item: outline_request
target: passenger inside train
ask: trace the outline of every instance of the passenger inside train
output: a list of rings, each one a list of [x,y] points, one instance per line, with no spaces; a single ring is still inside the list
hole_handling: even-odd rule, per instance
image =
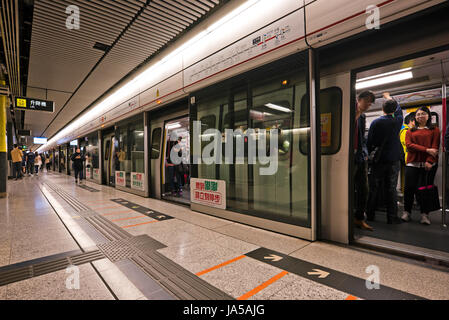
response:
[[[354,137],[355,145],[362,148],[364,158],[356,157],[361,154],[355,146],[354,183],[354,236],[356,241],[367,242],[377,245],[402,245],[421,250],[433,250],[449,252],[445,222],[442,212],[446,207],[443,202],[446,197],[447,181],[445,176],[447,161],[441,134],[445,131],[442,103],[442,91],[438,84],[442,71],[438,61],[447,61],[447,52],[406,61],[401,61],[395,64],[361,72],[357,76],[357,85],[358,101],[372,93],[375,99],[369,108],[362,110],[363,115],[357,118]],[[377,138],[377,144],[369,146],[377,130],[386,139]],[[379,121],[385,121],[390,118],[391,125],[379,130]],[[378,173],[387,167],[388,173],[381,178]],[[394,131],[391,137],[387,138],[388,130]],[[397,103],[398,109],[392,114],[393,108]],[[385,109],[391,103],[390,111]]]

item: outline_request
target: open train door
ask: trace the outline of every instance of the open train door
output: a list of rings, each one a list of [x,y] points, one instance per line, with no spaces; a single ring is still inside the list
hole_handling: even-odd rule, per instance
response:
[[[321,201],[320,238],[341,243],[348,243],[350,238],[349,236],[350,224],[350,211],[349,200],[350,202],[349,185],[351,176],[350,155],[351,102],[351,72],[321,77],[320,90],[321,141]]]

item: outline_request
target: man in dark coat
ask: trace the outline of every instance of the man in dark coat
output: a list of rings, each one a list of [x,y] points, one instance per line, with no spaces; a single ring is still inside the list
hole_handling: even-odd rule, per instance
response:
[[[85,161],[85,157],[81,152],[79,148],[77,148],[75,153],[71,156],[71,160],[73,161],[73,166],[75,173],[75,180],[77,184],[78,182],[78,175],[80,179],[80,183],[82,183],[83,177],[83,162]]]
[[[367,173],[368,167],[367,162],[368,158],[368,154],[365,136],[366,124],[366,116],[363,114],[368,111],[370,107],[375,101],[375,95],[370,91],[364,91],[358,96],[357,101],[354,138],[354,158],[355,160],[353,173],[355,189],[355,216],[354,225],[362,229],[373,231],[373,228],[365,222],[365,213],[367,209],[366,207],[368,198],[368,182]]]

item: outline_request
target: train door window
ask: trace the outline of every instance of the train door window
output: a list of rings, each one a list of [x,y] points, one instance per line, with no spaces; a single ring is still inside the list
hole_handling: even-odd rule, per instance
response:
[[[343,97],[342,90],[337,87],[330,87],[332,88],[327,88],[320,91],[320,101],[321,123],[321,155],[332,155],[338,153],[341,147],[342,102]],[[307,119],[310,112],[308,99],[306,95],[303,95],[301,102],[302,119]],[[308,154],[308,144],[307,140],[302,140],[300,143],[300,149],[303,154]],[[309,123],[301,123],[301,127],[305,128],[309,127]]]
[[[152,132],[151,154],[151,159],[158,159],[160,155],[160,151],[161,139],[162,129],[160,128],[154,128]]]
[[[268,85],[257,87],[253,90],[253,106],[250,112],[250,116],[251,122],[250,127],[256,129],[258,134],[264,132],[268,135],[266,151],[270,149],[270,129],[276,129],[278,133],[277,154],[278,168],[274,174],[266,175],[261,175],[260,171],[263,166],[258,164],[253,166],[253,187],[254,209],[258,211],[264,211],[268,213],[289,217],[291,214],[291,180],[292,178],[290,169],[291,147],[292,143],[294,87],[280,89],[274,82]]]
[[[435,112],[431,112],[432,122],[434,124],[438,126],[439,128],[440,126],[439,117],[438,113]]]
[[[222,164],[216,168],[217,179],[226,181],[227,207],[232,210],[241,211],[246,211],[250,209],[249,182],[249,171],[247,157],[247,152],[244,153],[244,163],[237,163],[235,154],[237,145],[243,137],[237,135],[233,138],[234,154],[233,164],[226,164],[222,155]],[[248,111],[247,90],[241,89],[234,89],[228,98],[228,103],[220,105],[220,130],[223,134],[226,129],[238,130],[244,134],[247,134],[248,124]],[[223,155],[225,151],[223,147]]]
[[[212,128],[216,128],[216,116],[214,115],[208,115],[200,118],[200,119],[202,126],[202,130],[203,132],[208,129]]]
[[[111,140],[108,139],[106,142],[105,151],[105,158],[104,158],[107,162],[109,159],[111,144]]]

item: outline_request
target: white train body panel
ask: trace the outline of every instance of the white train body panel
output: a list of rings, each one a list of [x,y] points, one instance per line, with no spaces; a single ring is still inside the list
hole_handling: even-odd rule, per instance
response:
[[[225,7],[212,19],[197,26],[184,37],[191,40],[181,39],[172,45],[173,49],[156,60],[150,62],[145,70],[100,102],[101,108],[88,112],[65,129],[38,151],[45,151],[55,147],[59,144],[75,139],[81,134],[85,134],[144,110],[149,110],[158,105],[163,105],[188,93],[307,48],[305,40],[305,30],[309,33],[308,40],[310,45],[317,46],[326,44],[365,30],[365,23],[367,16],[365,12],[368,5],[376,4],[380,5],[382,22],[391,20],[405,13],[409,14],[441,2],[442,0],[427,1],[423,0],[395,0],[391,1],[369,0],[320,0],[316,1],[306,0],[306,27],[304,23],[304,2],[295,0],[259,0],[227,22],[224,26],[196,41],[192,41],[196,36],[221,19],[229,12]],[[276,36],[265,43],[258,43],[251,51],[247,51],[239,57],[235,55],[259,36],[263,41]],[[123,105],[137,97],[138,104],[133,111]],[[227,55],[234,59],[228,62],[219,60]],[[321,30],[322,36],[316,38],[317,30]],[[282,30],[288,27],[289,31],[281,34]],[[188,46],[190,40],[194,44]]]

